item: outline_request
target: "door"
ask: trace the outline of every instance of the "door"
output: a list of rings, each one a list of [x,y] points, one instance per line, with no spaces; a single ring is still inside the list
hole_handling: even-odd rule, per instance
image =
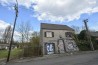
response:
[[[64,45],[64,41],[63,40],[59,40],[58,43],[58,47],[59,53],[65,53]]]
[[[45,44],[46,48],[46,54],[54,54],[55,48],[55,44],[53,43],[47,43]]]

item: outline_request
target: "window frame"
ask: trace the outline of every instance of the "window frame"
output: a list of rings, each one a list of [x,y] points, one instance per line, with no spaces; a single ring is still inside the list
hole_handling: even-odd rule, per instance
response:
[[[72,32],[65,32],[65,35],[66,37],[71,38],[72,37]],[[68,33],[70,33],[68,34]],[[69,35],[70,34],[70,35]]]
[[[44,37],[49,38],[53,38],[54,36],[54,32],[50,31],[46,31],[44,33]],[[47,36],[47,33],[50,32],[51,34],[51,36]]]

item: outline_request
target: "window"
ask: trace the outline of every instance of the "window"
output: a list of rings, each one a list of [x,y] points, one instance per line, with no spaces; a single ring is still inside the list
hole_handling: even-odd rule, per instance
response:
[[[45,33],[45,37],[54,37],[54,32],[48,31],[46,32]]]
[[[65,35],[67,37],[72,37],[72,33],[70,32],[66,32]]]

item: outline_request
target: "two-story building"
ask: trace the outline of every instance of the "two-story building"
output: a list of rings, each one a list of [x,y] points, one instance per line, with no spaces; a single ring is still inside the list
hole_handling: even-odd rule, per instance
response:
[[[43,54],[52,54],[63,53],[75,51],[79,51],[79,50],[75,42],[72,37],[72,35],[74,32],[75,31],[71,28],[65,25],[52,24],[42,23],[41,22],[40,36],[40,41],[43,48]]]

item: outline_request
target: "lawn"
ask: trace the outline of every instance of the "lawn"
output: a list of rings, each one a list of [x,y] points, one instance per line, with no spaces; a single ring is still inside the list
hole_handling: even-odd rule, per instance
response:
[[[22,50],[20,49],[13,49],[11,52],[11,58],[17,58],[21,56],[22,54]],[[7,58],[8,50],[0,50],[0,59],[5,58]]]
[[[6,50],[0,50],[0,59],[8,57],[7,56],[8,51]]]

